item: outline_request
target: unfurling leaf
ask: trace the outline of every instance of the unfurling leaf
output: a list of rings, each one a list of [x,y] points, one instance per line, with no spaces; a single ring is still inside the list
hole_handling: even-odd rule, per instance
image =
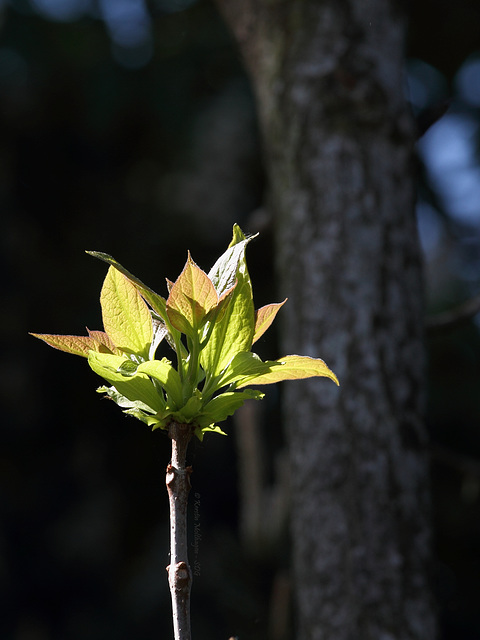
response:
[[[118,348],[123,351],[139,355],[148,360],[148,355],[153,336],[152,318],[147,306],[135,287],[126,277],[111,265],[109,269],[102,288],[101,297],[102,314],[105,331]]]
[[[249,351],[252,344],[254,329],[254,312],[252,288],[245,258],[245,248],[249,240],[243,234],[235,224],[232,242],[230,247],[217,262],[212,269],[209,275],[219,294],[230,288],[237,281],[235,288],[220,320],[216,323],[209,340],[200,354],[200,360],[205,371],[209,372],[216,377],[239,351]]]
[[[167,315],[172,325],[178,330],[188,335],[195,334],[202,325],[205,318],[212,308],[218,304],[218,296],[212,282],[204,271],[198,267],[188,253],[188,259],[182,272],[171,288],[167,303]]]
[[[256,390],[248,389],[242,392],[226,392],[215,397],[206,404],[196,422],[199,426],[204,427],[216,423],[224,421],[228,416],[232,415],[248,399],[262,399],[264,394]]]
[[[112,385],[120,395],[133,402],[138,400],[150,408],[153,413],[160,411],[165,407],[165,402],[163,396],[152,381],[146,374],[140,373],[133,375],[125,375],[121,373],[122,364],[129,360],[125,357],[107,354],[102,354],[91,351],[89,355],[88,362],[92,370]]]
[[[165,299],[147,286],[142,281],[132,274],[114,258],[106,253],[94,251],[86,251],[86,253],[101,260],[114,267],[128,279],[142,296],[160,317],[165,321],[166,313],[166,303]]]
[[[183,401],[182,396],[182,383],[179,375],[170,362],[165,358],[161,360],[153,360],[140,364],[137,371],[147,375],[157,381],[167,393],[177,408],[181,406]]]
[[[154,359],[157,348],[162,341],[168,334],[168,330],[163,321],[153,318],[152,319],[153,335],[152,342],[150,347],[149,356],[149,361]]]
[[[245,249],[247,245],[255,236],[246,237],[237,225],[234,225],[233,236],[232,240],[228,248],[215,263],[208,274],[208,276],[213,283],[218,294],[220,295],[225,291],[231,288],[235,283],[239,262],[244,255]]]

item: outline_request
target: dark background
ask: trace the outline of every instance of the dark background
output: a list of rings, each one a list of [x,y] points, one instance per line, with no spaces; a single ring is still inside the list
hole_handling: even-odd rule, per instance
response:
[[[99,294],[106,266],[83,253],[85,249],[108,252],[161,294],[166,295],[165,278],[176,279],[190,249],[195,260],[207,271],[229,242],[234,221],[248,231],[263,230],[259,239],[250,244],[248,257],[257,306],[284,298],[276,286],[272,266],[271,230],[262,213],[265,182],[253,97],[237,51],[213,4],[204,0],[97,0],[0,0],[0,185],[2,288],[1,444],[0,461],[0,639],[12,640],[149,639],[171,636],[170,605],[166,573],[169,529],[164,474],[170,447],[164,434],[123,416],[115,406],[94,393],[99,382],[83,360],[55,351],[28,336],[27,332],[85,334],[85,327],[101,329]],[[451,308],[480,293],[480,6],[476,0],[444,1],[419,0],[411,6],[406,89],[421,131],[449,107],[444,116],[418,141],[419,225],[425,253],[427,310],[430,315]],[[432,581],[438,600],[444,640],[480,639],[480,342],[478,322],[472,318],[447,331],[428,334],[429,360],[428,425],[432,439],[433,513],[436,557]],[[225,640],[232,634],[248,640],[266,637],[275,579],[289,563],[288,542],[266,555],[251,554],[239,535],[239,499],[234,427],[229,423],[227,439],[212,434],[190,448],[194,488],[200,502],[200,576],[194,580],[192,611],[194,637]],[[269,448],[281,447],[276,406],[278,391],[268,390],[265,431]],[[260,347],[268,357],[278,357],[274,335]]]

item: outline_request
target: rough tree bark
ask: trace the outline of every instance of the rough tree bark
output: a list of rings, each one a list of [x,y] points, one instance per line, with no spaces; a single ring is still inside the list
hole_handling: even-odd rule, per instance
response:
[[[270,188],[270,207],[275,225],[281,293],[290,297],[284,312],[283,345],[285,352],[323,357],[338,375],[342,388],[314,380],[285,387],[285,413],[292,467],[294,572],[299,640],[433,640],[436,624],[427,576],[429,549],[429,502],[425,431],[422,423],[423,353],[422,279],[415,220],[412,163],[414,131],[403,97],[403,47],[405,23],[401,1],[387,0],[217,0],[238,41],[256,93]]]

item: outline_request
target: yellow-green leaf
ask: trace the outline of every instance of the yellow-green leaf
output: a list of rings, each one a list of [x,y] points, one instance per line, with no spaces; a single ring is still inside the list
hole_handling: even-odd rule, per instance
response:
[[[244,404],[245,400],[250,399],[262,399],[265,395],[257,390],[248,389],[242,392],[226,392],[215,397],[206,404],[201,413],[196,420],[197,425],[203,427],[219,422],[223,422],[227,417],[233,415],[236,410]]]
[[[164,407],[164,402],[161,390],[157,390],[154,384],[146,374],[140,373],[133,375],[123,375],[121,372],[122,363],[128,362],[128,357],[98,353],[90,351],[88,359],[88,362],[93,371],[114,386],[118,393],[125,397],[132,402],[139,401],[151,408],[153,414]]]
[[[245,248],[250,241],[259,235],[257,234],[247,237],[236,223],[233,227],[233,233],[232,240],[227,249],[217,260],[207,275],[212,281],[219,295],[220,295],[235,284],[239,261],[244,257]]]
[[[254,335],[252,344],[256,342],[267,330],[271,325],[279,310],[287,300],[286,298],[282,303],[273,303],[260,308],[255,312],[255,324]]]
[[[249,376],[237,384],[237,389],[251,384],[256,385],[271,384],[287,380],[292,380],[303,379],[313,377],[326,377],[332,380],[338,385],[338,380],[334,373],[330,370],[323,360],[312,358],[306,356],[290,355],[275,361],[265,362],[271,365],[271,371],[263,374]]]
[[[236,282],[236,286],[228,300],[224,311],[217,320],[208,342],[200,354],[200,359],[204,370],[214,376],[218,375],[235,355],[241,351],[249,351],[252,344],[255,323],[252,286],[245,258],[245,249],[249,239],[245,238],[239,227],[235,224],[233,239],[229,248],[215,264],[209,275],[217,288],[217,292],[221,294]]]
[[[227,435],[218,425],[212,424],[205,427],[196,427],[194,432],[196,437],[202,442],[204,437],[205,433],[210,432],[217,433],[225,436]]]
[[[164,321],[166,317],[166,310],[165,312],[166,303],[165,299],[147,286],[139,279],[131,273],[110,255],[102,252],[90,251],[86,251],[86,253],[99,259],[114,267],[128,279],[135,287],[152,308],[158,313]]]
[[[179,375],[175,368],[172,366],[171,362],[164,358],[161,360],[150,360],[139,365],[137,372],[146,374],[158,381],[160,385],[164,388],[177,407],[181,406],[183,401],[182,394],[182,383]]]
[[[258,355],[250,351],[244,351],[236,354],[226,367],[221,377],[217,379],[215,391],[227,385],[233,384],[244,378],[255,376],[270,372],[272,367],[271,362],[263,362]]]
[[[147,360],[150,345],[152,341],[153,331],[151,315],[146,303],[130,280],[114,267],[110,266],[101,291],[101,298],[102,314],[105,331],[118,348],[124,351],[141,355]]]
[[[188,253],[188,259],[182,272],[171,288],[167,303],[167,314],[170,321],[176,329],[187,334],[197,330],[208,313],[218,302],[218,296],[212,282],[204,271],[198,267]]]
[[[128,279],[154,311],[162,320],[165,324],[168,332],[166,338],[174,349],[173,345],[180,346],[178,331],[170,324],[166,311],[166,300],[146,285],[139,279],[130,272],[113,257],[105,253],[93,251],[86,251],[86,253],[95,257],[114,267]]]

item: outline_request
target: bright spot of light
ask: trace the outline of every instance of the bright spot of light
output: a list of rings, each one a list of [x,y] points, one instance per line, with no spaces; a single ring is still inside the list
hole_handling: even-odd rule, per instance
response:
[[[100,9],[112,41],[112,49],[115,59],[125,67],[134,69],[144,66],[150,59],[153,53],[153,41],[151,19],[144,0],[100,0]]]
[[[131,47],[136,46],[144,42],[150,38],[150,18],[144,0],[101,0],[100,5],[103,18],[107,25],[110,34],[113,41],[117,44],[124,47]]]
[[[74,21],[82,17],[85,13],[89,11],[91,7],[91,0],[32,0],[32,3],[37,11],[47,19],[65,22]]]
[[[480,218],[480,167],[476,153],[475,139],[479,132],[479,125],[474,119],[465,114],[458,114],[452,113],[445,116],[432,127],[419,142],[419,151],[422,156],[432,181],[448,212],[459,220],[466,223],[478,222]]]
[[[455,78],[455,84],[460,97],[466,102],[472,106],[476,107],[480,107],[480,54],[477,53],[466,60],[460,68]]]

